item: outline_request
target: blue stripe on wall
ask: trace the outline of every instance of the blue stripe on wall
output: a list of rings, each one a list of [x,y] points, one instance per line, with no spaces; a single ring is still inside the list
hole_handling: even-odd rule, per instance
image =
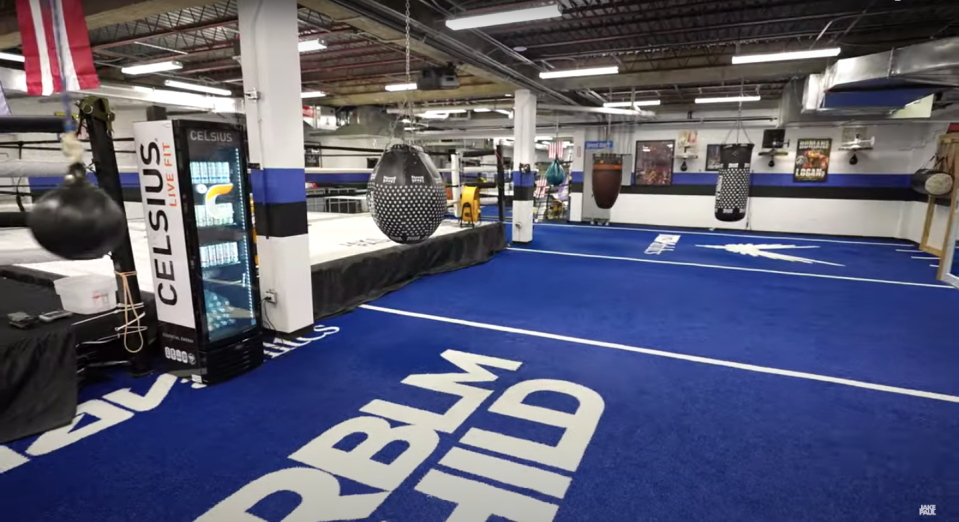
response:
[[[264,169],[256,169],[251,171],[251,183],[254,201],[258,203],[269,204],[277,204],[302,202],[306,200],[304,168],[266,168]]]
[[[583,183],[584,174],[583,171],[571,171],[571,182],[574,183]]]
[[[57,187],[63,182],[64,177],[32,177],[28,178],[29,187],[33,190],[49,190]],[[127,173],[120,173],[121,186],[125,188],[139,188],[139,174],[135,172],[129,172]],[[94,173],[87,173],[88,180],[95,185],[99,185]]]
[[[751,185],[756,186],[819,186],[855,188],[909,188],[911,180],[911,174],[829,174],[824,182],[794,182],[792,173],[754,173],[751,177]],[[693,173],[675,172],[673,178],[673,185],[716,185],[718,173],[713,172]]]
[[[528,173],[522,173],[519,171],[512,171],[512,177],[515,187],[530,187],[534,186],[535,176],[535,172],[531,171]]]

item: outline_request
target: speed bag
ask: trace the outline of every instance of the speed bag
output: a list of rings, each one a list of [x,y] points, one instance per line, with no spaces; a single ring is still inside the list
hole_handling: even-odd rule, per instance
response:
[[[549,184],[553,186],[561,185],[565,181],[566,175],[565,169],[558,160],[554,160],[552,164],[548,168],[546,172],[546,179]]]
[[[592,168],[592,185],[593,197],[599,209],[610,209],[615,203],[621,190],[622,180],[623,161],[622,156],[611,154],[601,154],[594,156]]]
[[[368,184],[367,200],[371,215],[378,228],[392,241],[403,244],[418,243],[427,239],[436,231],[446,214],[446,191],[445,182],[430,158],[420,147],[399,143],[383,154],[375,168]]]
[[[715,219],[726,222],[733,222],[742,220],[746,215],[746,209],[748,204],[751,170],[751,157],[753,144],[733,144],[731,145],[722,145],[720,150],[721,166],[718,175],[716,188],[715,211]]]
[[[943,196],[949,194],[953,187],[954,181],[952,176],[948,173],[936,170],[926,169],[921,169],[913,174],[911,180],[911,187],[916,191],[922,194],[933,196]]]

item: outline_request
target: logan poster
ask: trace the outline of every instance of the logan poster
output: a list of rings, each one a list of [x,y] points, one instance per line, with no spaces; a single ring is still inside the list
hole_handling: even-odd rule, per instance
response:
[[[827,178],[831,148],[831,139],[798,139],[797,152],[794,170],[794,181],[801,182],[825,182]]]

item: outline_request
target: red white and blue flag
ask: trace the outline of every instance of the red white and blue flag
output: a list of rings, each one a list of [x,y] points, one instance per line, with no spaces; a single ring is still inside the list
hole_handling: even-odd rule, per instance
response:
[[[93,60],[87,28],[80,0],[16,0],[17,15],[21,33],[28,95],[48,95],[60,92],[93,89],[99,87],[99,81]],[[57,50],[57,37],[63,54],[60,58]]]

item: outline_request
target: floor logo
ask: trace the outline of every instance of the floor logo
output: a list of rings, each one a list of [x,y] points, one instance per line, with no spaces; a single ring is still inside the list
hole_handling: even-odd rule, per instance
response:
[[[652,244],[643,252],[648,255],[659,255],[663,252],[673,251],[681,236],[677,235],[659,234]]]
[[[748,244],[731,244],[729,245],[696,245],[697,247],[724,250],[728,252],[755,257],[760,257],[771,259],[808,264],[820,264],[841,267],[845,265],[812,259],[775,252],[775,250],[808,249],[820,248],[817,246],[804,246],[777,244],[762,244],[758,245]]]

